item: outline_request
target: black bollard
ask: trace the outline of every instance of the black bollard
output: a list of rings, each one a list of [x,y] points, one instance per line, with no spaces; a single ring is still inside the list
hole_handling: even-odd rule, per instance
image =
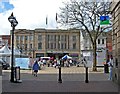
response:
[[[88,80],[88,67],[85,67],[86,71],[86,78],[85,83],[86,83],[90,82]]]
[[[58,83],[62,83],[61,74],[61,62],[60,60],[59,71],[59,76]]]
[[[104,64],[104,73],[109,73],[109,68],[108,64]]]

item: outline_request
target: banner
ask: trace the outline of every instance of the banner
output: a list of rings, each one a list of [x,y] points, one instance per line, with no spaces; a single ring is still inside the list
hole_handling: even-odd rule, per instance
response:
[[[29,58],[15,58],[15,66],[20,66],[21,69],[29,69],[29,61],[30,63]]]
[[[109,25],[110,24],[109,21],[110,20],[109,16],[100,16],[100,25]]]

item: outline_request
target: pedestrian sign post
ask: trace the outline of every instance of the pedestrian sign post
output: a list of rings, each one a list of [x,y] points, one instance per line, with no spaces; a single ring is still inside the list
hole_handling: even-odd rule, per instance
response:
[[[109,20],[110,20],[109,16],[100,16],[100,25],[109,25],[110,24]]]

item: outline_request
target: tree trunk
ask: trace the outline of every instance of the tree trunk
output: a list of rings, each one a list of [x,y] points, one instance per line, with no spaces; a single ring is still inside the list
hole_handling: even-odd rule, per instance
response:
[[[94,42],[93,45],[93,71],[97,71],[97,66],[96,68],[97,62],[97,60],[96,55],[97,57],[96,50],[96,42]]]

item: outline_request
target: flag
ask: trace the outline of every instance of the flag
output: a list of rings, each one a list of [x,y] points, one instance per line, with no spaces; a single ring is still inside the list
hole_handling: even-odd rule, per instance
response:
[[[67,24],[68,22],[68,14],[66,14],[65,21]]]
[[[58,23],[57,25],[58,18],[58,14],[56,12],[56,27],[58,30],[58,25],[57,27]]]
[[[46,26],[48,23],[48,17],[46,15]]]
[[[58,19],[57,15],[58,16],[56,12],[56,23]]]
[[[109,16],[100,16],[100,25],[109,25],[109,20],[110,20]]]

